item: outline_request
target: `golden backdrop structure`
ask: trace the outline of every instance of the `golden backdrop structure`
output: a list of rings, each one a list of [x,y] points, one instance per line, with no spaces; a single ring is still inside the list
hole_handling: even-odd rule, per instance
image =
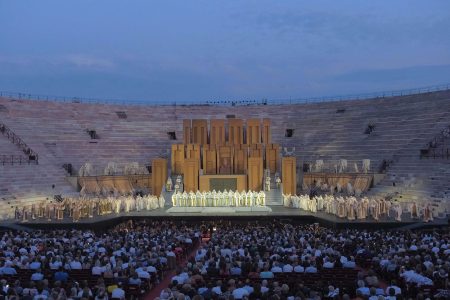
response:
[[[162,189],[165,184],[167,177],[167,160],[162,158],[160,158],[152,160],[152,193],[159,196],[161,193]]]
[[[285,194],[296,195],[296,162],[296,158],[294,157],[283,157],[282,160],[282,173],[283,189],[283,193]]]
[[[241,120],[243,119],[213,119],[209,120],[203,119],[183,120],[183,144],[173,144],[171,151],[171,170],[174,175],[182,174],[184,177],[185,191],[198,191],[200,181],[201,189],[211,186],[203,184],[202,176],[215,175],[215,180],[220,176],[246,175],[245,183],[239,179],[239,187],[245,184],[245,190],[261,191],[263,184],[264,169],[269,169],[272,174],[280,171],[280,145],[271,143],[271,134],[270,119],[257,119]]]

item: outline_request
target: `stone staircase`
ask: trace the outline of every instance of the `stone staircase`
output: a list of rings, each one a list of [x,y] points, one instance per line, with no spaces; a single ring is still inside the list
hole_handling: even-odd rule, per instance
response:
[[[266,197],[266,205],[271,206],[282,206],[283,204],[283,200],[282,193],[281,189],[272,189],[272,187],[270,191],[265,191]]]

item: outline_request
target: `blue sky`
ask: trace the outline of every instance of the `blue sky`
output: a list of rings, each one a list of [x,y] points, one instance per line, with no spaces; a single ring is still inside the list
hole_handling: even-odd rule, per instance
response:
[[[425,1],[404,0],[350,1],[250,0],[204,1],[168,0],[160,1],[138,0],[129,1],[107,0],[0,0],[0,90],[56,95],[158,101],[208,100],[275,99],[333,95],[412,88],[450,82],[450,0]]]

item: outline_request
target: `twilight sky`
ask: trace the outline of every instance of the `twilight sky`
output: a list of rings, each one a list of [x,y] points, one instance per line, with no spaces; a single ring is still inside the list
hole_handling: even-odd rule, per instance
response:
[[[450,0],[379,0],[375,1],[323,0],[311,1],[289,0],[228,0],[224,1],[204,0],[135,0],[131,1],[107,0],[0,0],[0,90],[41,94],[154,101],[274,99],[340,95],[419,87],[450,82]]]

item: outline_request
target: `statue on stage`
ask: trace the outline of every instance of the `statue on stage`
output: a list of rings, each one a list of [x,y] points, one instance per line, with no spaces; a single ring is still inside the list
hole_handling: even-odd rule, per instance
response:
[[[275,181],[277,189],[280,189],[281,185],[281,179],[278,173],[275,173]]]
[[[85,163],[80,169],[78,174],[82,177],[87,176],[95,176],[95,172],[92,164],[90,163]]]
[[[348,195],[352,195],[354,194],[354,190],[352,185],[349,181],[347,184],[347,193]]]
[[[344,173],[346,171],[347,167],[347,160],[345,159],[340,159],[339,162],[339,173]]]
[[[223,157],[219,169],[219,174],[231,174],[231,167],[230,158],[226,157]]]
[[[108,162],[108,163],[104,170],[104,175],[116,175],[118,172],[118,167],[116,163],[114,162]]]
[[[362,162],[362,172],[364,173],[368,173],[370,169],[370,159],[363,159]]]
[[[172,183],[173,185],[171,177],[169,176],[166,182],[166,190],[167,192],[171,192],[172,190]]]
[[[316,160],[315,167],[315,172],[322,172],[324,165],[324,164],[323,160]]]
[[[175,192],[182,192],[183,188],[182,187],[182,176],[180,175],[178,175],[176,179],[175,188]]]

